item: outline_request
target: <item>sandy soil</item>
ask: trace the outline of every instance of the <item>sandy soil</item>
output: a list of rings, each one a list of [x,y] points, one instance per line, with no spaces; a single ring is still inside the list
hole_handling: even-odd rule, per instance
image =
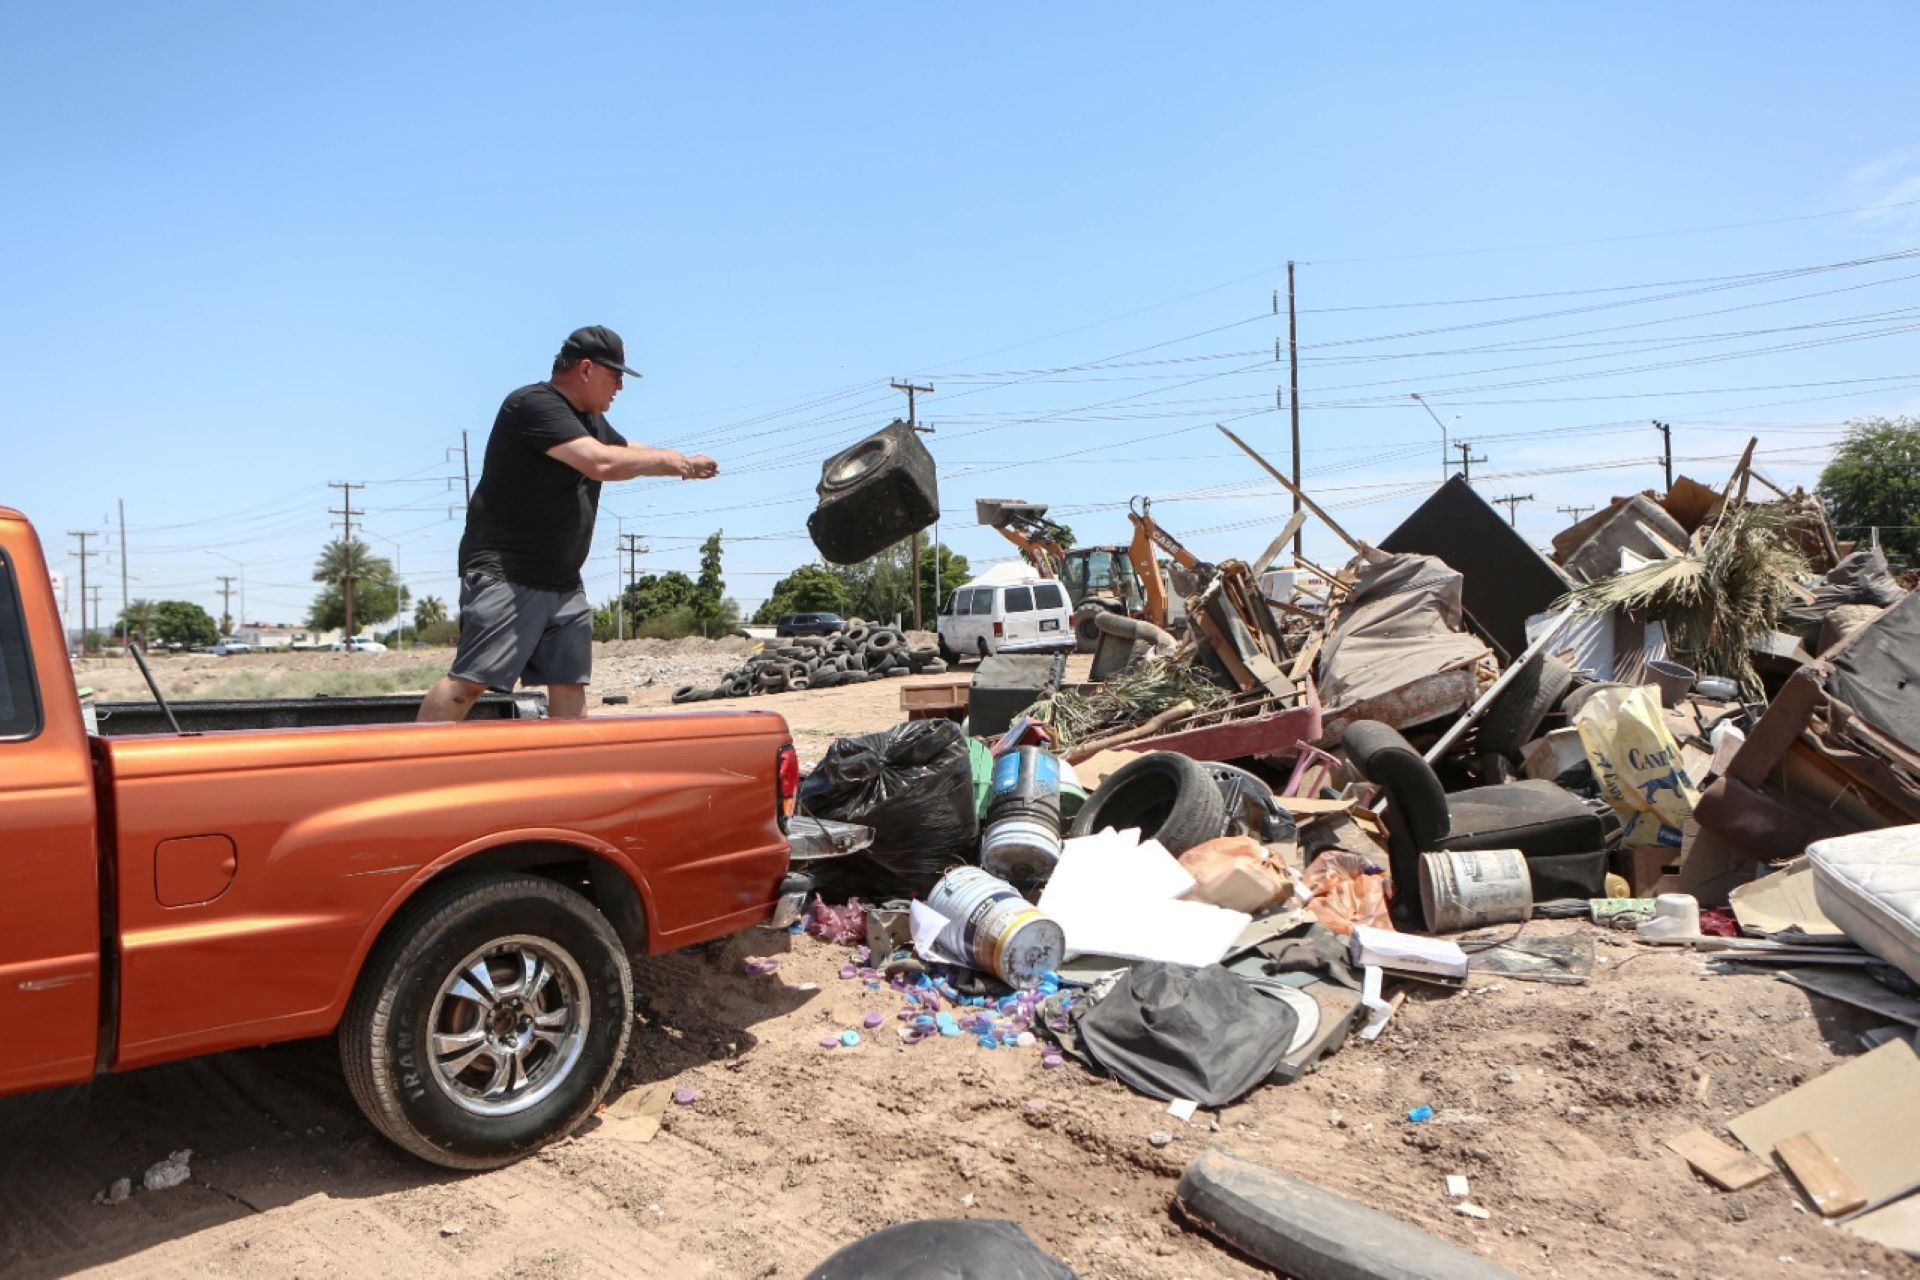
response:
[[[926,1216],[1006,1216],[1087,1277],[1245,1277],[1262,1273],[1181,1224],[1169,1201],[1184,1164],[1216,1142],[1377,1207],[1530,1277],[1920,1277],[1920,1266],[1821,1223],[1778,1176],[1738,1194],[1699,1181],[1660,1140],[1696,1124],[1710,1128],[1854,1055],[1867,1019],[1764,975],[1712,976],[1701,959],[1602,933],[1592,985],[1561,988],[1494,978],[1449,995],[1416,988],[1378,1044],[1352,1043],[1304,1080],[1181,1124],[1158,1103],[1071,1067],[1044,1071],[1035,1052],[982,1049],[969,1037],[904,1046],[891,1036],[898,997],[838,977],[847,949],[764,930],[643,964],[634,1040],[617,1099],[579,1134],[508,1170],[456,1177],[398,1155],[362,1123],[324,1041],[248,1051],[105,1078],[87,1087],[0,1100],[0,1274],[100,1274],[618,1276],[799,1276],[839,1245],[891,1222]],[[785,712],[804,745],[897,719],[897,681],[752,700]],[[659,1134],[628,1113],[647,1085],[690,1085],[697,1100],[669,1110]],[[169,1191],[140,1190],[140,1171],[180,1147],[193,1149],[192,1181]],[[889,1019],[856,1050],[818,1047],[872,1011]],[[1443,1181],[1464,1173],[1486,1222],[1454,1215]],[[120,1176],[134,1181],[126,1204],[96,1205],[92,1197]],[[629,686],[638,707],[667,698],[659,680]],[[745,958],[780,956],[775,975],[749,976]],[[1528,933],[1585,932],[1588,925],[1532,923]],[[1424,1103],[1436,1117],[1415,1126],[1404,1115]]]

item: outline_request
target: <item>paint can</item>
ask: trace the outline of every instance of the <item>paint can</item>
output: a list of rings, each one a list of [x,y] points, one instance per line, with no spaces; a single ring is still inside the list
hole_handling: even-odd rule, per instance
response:
[[[950,921],[941,938],[948,948],[1018,989],[1038,986],[1048,971],[1058,969],[1064,960],[1064,935],[1058,923],[1045,916],[1008,883],[977,867],[960,867],[944,875],[927,896],[927,905]]]
[[[1421,855],[1420,890],[1427,928],[1434,933],[1452,932],[1486,925],[1527,920],[1531,912],[1533,897],[1530,873],[1524,856],[1518,849],[1429,852]]]
[[[1058,759],[1038,746],[1022,746],[999,757],[994,764],[982,848],[981,866],[994,875],[1027,883],[1039,882],[1050,875],[1061,853],[1060,766]]]

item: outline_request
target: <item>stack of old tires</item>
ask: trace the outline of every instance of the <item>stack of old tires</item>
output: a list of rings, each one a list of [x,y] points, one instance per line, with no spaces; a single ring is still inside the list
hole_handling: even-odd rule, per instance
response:
[[[742,666],[724,674],[711,690],[688,685],[675,690],[671,701],[677,704],[823,688],[912,674],[945,672],[947,666],[933,647],[909,648],[905,634],[897,628],[853,622],[847,629],[822,637],[793,637],[780,640],[749,656]]]

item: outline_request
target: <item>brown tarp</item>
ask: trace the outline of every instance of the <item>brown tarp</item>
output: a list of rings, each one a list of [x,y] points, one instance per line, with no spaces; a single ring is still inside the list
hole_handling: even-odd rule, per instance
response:
[[[1360,567],[1319,656],[1319,692],[1331,720],[1380,719],[1399,728],[1463,711],[1478,693],[1474,667],[1491,652],[1479,638],[1461,631],[1463,578],[1438,558],[1421,555],[1385,555]]]

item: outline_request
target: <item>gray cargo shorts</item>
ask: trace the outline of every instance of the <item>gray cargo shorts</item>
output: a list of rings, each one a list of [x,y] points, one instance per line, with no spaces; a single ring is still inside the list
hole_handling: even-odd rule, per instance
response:
[[[459,645],[448,675],[484,686],[499,692],[511,692],[517,683],[541,686],[587,684],[590,677],[593,616],[584,588],[556,591],[520,585],[471,571],[461,577]]]

